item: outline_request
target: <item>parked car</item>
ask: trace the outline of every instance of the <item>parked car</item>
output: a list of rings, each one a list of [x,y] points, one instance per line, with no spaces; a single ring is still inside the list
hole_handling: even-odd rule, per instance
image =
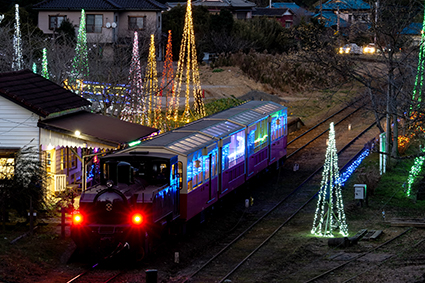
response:
[[[363,53],[366,54],[375,54],[376,50],[375,44],[373,43],[369,43],[368,45],[363,48]]]
[[[352,54],[359,55],[363,54],[363,51],[361,47],[354,43],[351,43],[347,44],[342,47],[340,47],[339,53],[342,54]]]

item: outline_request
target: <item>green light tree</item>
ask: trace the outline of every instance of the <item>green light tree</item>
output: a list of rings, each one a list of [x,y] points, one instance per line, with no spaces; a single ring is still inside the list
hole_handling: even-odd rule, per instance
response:
[[[49,79],[48,65],[47,56],[47,49],[45,48],[43,48],[43,52],[42,65],[42,72],[41,74],[44,78]]]
[[[327,149],[320,190],[319,192],[317,206],[313,223],[313,227],[311,233],[318,236],[333,237],[333,232],[334,228],[339,228],[339,233],[344,236],[348,236],[348,227],[346,223],[346,219],[344,210],[340,183],[338,182],[339,176],[338,158],[335,141],[335,135],[333,121],[330,125],[329,138],[329,143]]]
[[[71,77],[72,83],[75,83],[77,79],[82,79],[86,78],[89,74],[88,57],[87,43],[86,32],[86,26],[85,13],[84,8],[81,12],[80,26],[79,27],[76,47],[75,48],[75,56],[73,60],[71,73]]]

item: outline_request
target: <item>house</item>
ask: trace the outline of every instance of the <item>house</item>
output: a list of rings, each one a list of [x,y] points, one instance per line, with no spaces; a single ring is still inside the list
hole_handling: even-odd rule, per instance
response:
[[[267,6],[267,8],[272,7],[272,8],[281,9],[290,9],[293,14],[293,23],[294,25],[298,24],[302,21],[308,22],[310,18],[314,15],[313,13],[297,5],[296,3],[292,2],[277,2],[275,3],[271,3],[271,5]]]
[[[316,6],[316,13],[314,17],[318,18],[320,20],[326,20],[325,25],[330,26],[335,25],[335,23],[338,23],[338,17],[340,22],[347,25],[360,24],[367,24],[371,19],[371,6],[367,3],[361,0],[329,0],[321,5]]]
[[[280,22],[282,26],[286,28],[290,28],[293,24],[294,18],[294,14],[291,9],[285,8],[262,8],[256,7],[258,8],[254,8],[253,15],[253,17],[259,17],[261,16],[266,17],[271,19],[275,19]]]
[[[215,14],[220,13],[221,9],[228,9],[232,14],[235,19],[248,19],[252,18],[253,10],[256,4],[247,0],[196,0],[192,2],[192,6],[203,6],[207,8],[210,13]],[[170,9],[179,5],[186,5],[186,2],[167,2],[166,5]]]
[[[38,75],[29,70],[4,73],[0,74],[0,178],[2,177],[1,171],[6,169],[4,164],[14,164],[14,155],[21,147],[32,146],[40,150],[42,158],[45,162],[50,182],[47,189],[53,194],[59,193],[68,188],[80,188],[85,181],[82,168],[94,161],[85,160],[84,156],[125,147],[130,143],[145,138],[150,135],[157,133],[156,129],[126,122],[114,118],[92,113],[83,110],[92,104],[85,99]]]
[[[140,0],[136,1],[124,0],[75,0],[71,1],[59,0],[46,0],[33,6],[34,10],[38,10],[38,26],[44,33],[53,35],[55,31],[66,17],[78,30],[82,9],[84,9],[86,14],[86,22],[87,42],[93,42],[112,43],[126,41],[132,38],[135,30],[147,32],[149,34],[161,35],[162,25],[162,11],[166,10],[166,6],[154,0]]]

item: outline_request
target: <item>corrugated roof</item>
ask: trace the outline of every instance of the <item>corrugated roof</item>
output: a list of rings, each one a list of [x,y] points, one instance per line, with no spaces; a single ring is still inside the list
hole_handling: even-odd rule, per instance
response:
[[[200,133],[188,132],[181,132],[174,131],[170,132],[167,132],[151,139],[141,143],[140,146],[147,147],[163,147],[185,155],[215,143],[216,140],[206,135]]]
[[[10,72],[0,74],[0,95],[42,117],[46,117],[50,114],[83,107],[91,104],[89,101],[40,76],[29,70],[20,70],[22,71]]]
[[[39,127],[50,130],[67,134],[72,136],[78,130],[81,134],[80,138],[116,146],[129,143],[146,137],[153,133],[158,131],[157,129],[133,123],[123,121],[113,117],[96,114],[85,111],[81,111],[55,118],[46,119],[38,123]]]
[[[79,10],[84,9],[88,11],[102,11],[137,10],[165,10],[166,6],[154,0],[87,0],[74,0],[70,1],[62,0],[46,0],[33,6],[34,9],[39,10]]]

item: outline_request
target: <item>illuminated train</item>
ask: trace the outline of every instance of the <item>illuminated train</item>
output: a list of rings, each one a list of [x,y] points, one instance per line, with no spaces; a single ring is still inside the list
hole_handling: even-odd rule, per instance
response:
[[[101,158],[101,173],[100,184],[90,188],[81,194],[79,210],[74,213],[71,229],[71,236],[78,247],[83,250],[87,247],[98,247],[107,244],[127,243],[139,254],[145,254],[152,240],[160,237],[160,233],[178,221],[185,223],[213,205],[232,191],[252,178],[267,167],[272,166],[278,167],[286,157],[287,134],[287,108],[277,103],[262,101],[252,101],[201,119],[128,148]]]

